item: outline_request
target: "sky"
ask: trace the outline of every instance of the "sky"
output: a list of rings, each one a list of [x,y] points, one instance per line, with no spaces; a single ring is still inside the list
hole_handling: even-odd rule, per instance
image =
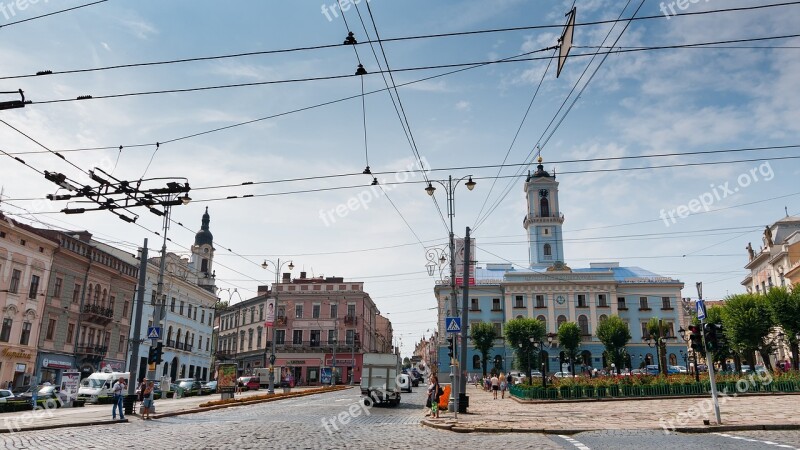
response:
[[[798,147],[800,80],[799,38],[762,39],[796,34],[800,5],[681,16],[665,2],[639,1],[576,0],[577,24],[656,15],[652,19],[577,26],[571,55],[558,79],[551,57],[573,2],[508,0],[461,1],[379,0],[348,2],[337,10],[335,1],[110,1],[28,21],[15,22],[91,2],[83,0],[0,2],[0,91],[23,90],[32,104],[0,113],[0,148],[39,170],[62,173],[79,184],[93,184],[81,170],[100,168],[120,179],[167,178],[190,182],[192,203],[173,208],[173,218],[187,227],[171,226],[168,250],[186,255],[207,206],[215,239],[217,284],[249,298],[274,279],[273,264],[263,270],[262,260],[294,261],[294,273],[362,280],[381,312],[391,320],[404,356],[436,326],[434,279],[426,273],[426,248],[445,245],[448,231],[446,190],[436,183],[436,204],[425,192],[426,181],[473,176],[478,185],[470,192],[460,183],[455,190],[455,234],[462,237],[469,226],[477,243],[477,264],[512,262],[522,269],[528,265],[528,248],[522,223],[525,212],[524,175],[538,150],[559,181],[566,263],[574,269],[604,260],[639,267],[684,281],[683,297],[696,297],[695,282],[703,281],[706,299],[742,292],[748,242],[758,251],[764,227],[788,214],[800,216]],[[15,219],[38,226],[90,230],[97,238],[134,253],[147,237],[151,253],[160,247],[161,218],[141,209],[135,226],[102,211],[68,216],[57,211],[81,204],[41,200],[48,194],[66,193],[30,168],[0,154],[1,210]],[[704,1],[671,6],[679,14],[768,4],[757,0]],[[261,55],[60,74],[64,71],[262,51]],[[460,68],[421,68],[454,64],[492,62],[522,54],[539,59],[489,64],[425,80]],[[606,54],[597,47],[646,48],[753,39],[745,42]],[[105,98],[100,96],[261,82],[233,88]],[[404,40],[394,38],[519,27],[523,30]],[[350,29],[362,44],[273,53],[269,51],[341,44]],[[398,84],[399,104],[392,103],[386,84]],[[625,159],[618,158],[694,152],[716,153]],[[367,164],[375,174],[381,186],[370,186],[373,177],[361,174]],[[18,132],[12,126],[51,150],[61,150],[62,160]],[[393,74],[381,74],[375,57],[385,67],[384,52]],[[55,75],[16,78],[47,69]],[[91,94],[92,100],[50,102]],[[360,60],[368,75],[353,77]],[[385,43],[368,45],[376,30]],[[16,100],[18,95],[2,94],[0,101]],[[407,118],[410,137],[398,117]],[[100,147],[105,150],[62,151]]]

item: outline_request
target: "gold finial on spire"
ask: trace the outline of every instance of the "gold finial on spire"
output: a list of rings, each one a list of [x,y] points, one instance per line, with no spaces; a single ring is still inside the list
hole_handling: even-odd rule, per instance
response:
[[[543,161],[543,159],[540,155],[538,158],[538,162],[540,165]]]

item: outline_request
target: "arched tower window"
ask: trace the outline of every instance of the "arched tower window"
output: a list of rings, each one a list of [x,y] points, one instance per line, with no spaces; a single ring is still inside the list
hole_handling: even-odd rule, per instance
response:
[[[208,260],[207,258],[203,258],[201,262],[201,272],[205,272],[204,273],[208,272]]]
[[[559,315],[557,319],[557,328],[560,328],[561,325],[566,322],[567,318],[563,315]]]
[[[583,335],[589,335],[589,325],[587,316],[583,315],[580,315],[578,319],[578,324]]]
[[[544,244],[543,249],[543,253],[545,257],[545,258],[549,259],[552,258],[552,249],[550,244]]]
[[[544,325],[545,331],[547,330],[547,320],[545,316],[543,315],[539,315],[537,318],[537,320],[541,321]]]
[[[540,213],[541,217],[549,217],[550,215],[549,201],[547,198],[543,197],[540,200]]]

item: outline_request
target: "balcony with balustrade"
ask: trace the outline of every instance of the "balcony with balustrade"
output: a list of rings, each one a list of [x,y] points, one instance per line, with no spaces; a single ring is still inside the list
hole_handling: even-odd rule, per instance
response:
[[[99,325],[104,327],[110,323],[113,319],[114,314],[113,309],[104,307],[97,305],[90,305],[88,304],[83,306],[82,312],[83,320],[87,321],[87,322]]]

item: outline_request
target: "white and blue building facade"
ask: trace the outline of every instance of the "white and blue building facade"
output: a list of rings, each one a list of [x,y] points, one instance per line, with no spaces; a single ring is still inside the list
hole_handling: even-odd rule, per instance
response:
[[[576,322],[582,330],[583,338],[575,364],[576,373],[610,366],[603,356],[604,347],[596,336],[597,325],[611,315],[617,315],[628,324],[632,338],[627,348],[630,357],[629,366],[635,368],[643,364],[658,364],[656,344],[647,340],[646,324],[654,317],[662,320],[666,330],[666,360],[669,365],[685,365],[686,344],[676,333],[685,320],[681,299],[682,282],[638,267],[625,267],[616,262],[591,263],[589,268],[572,269],[565,264],[562,231],[564,219],[558,200],[558,183],[554,176],[545,171],[540,161],[536,172],[528,176],[525,185],[528,210],[523,223],[529,242],[530,267],[526,268],[515,267],[511,264],[489,264],[476,268],[475,283],[469,290],[469,323],[492,322],[502,337],[505,321],[523,317],[535,318],[545,323],[548,334],[554,337],[552,345],[547,348],[547,373],[559,372],[568,361],[554,336],[563,322]],[[445,280],[434,289],[439,305],[439,335],[441,340],[438,360],[440,373],[450,373],[445,337],[444,318],[449,315],[450,281]],[[499,338],[491,351],[487,369],[512,370],[515,351]],[[466,373],[481,373],[480,354],[469,344]]]

